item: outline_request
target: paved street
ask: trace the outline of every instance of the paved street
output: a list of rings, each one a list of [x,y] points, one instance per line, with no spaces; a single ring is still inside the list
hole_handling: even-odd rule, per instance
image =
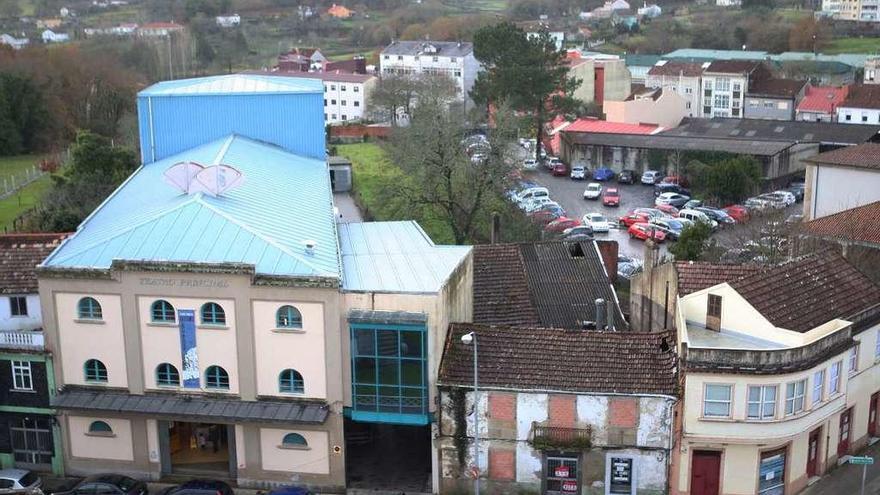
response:
[[[862,466],[847,464],[836,469],[829,475],[824,477],[818,482],[812,485],[802,492],[803,495],[859,495],[860,491],[862,472]],[[865,489],[865,495],[880,495],[880,457],[880,443],[877,443],[860,454],[870,456],[875,459],[875,464],[868,466]]]

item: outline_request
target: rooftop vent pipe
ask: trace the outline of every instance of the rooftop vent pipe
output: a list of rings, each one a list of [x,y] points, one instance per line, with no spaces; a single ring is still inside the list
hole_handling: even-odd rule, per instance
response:
[[[607,322],[606,313],[606,303],[604,299],[599,298],[595,300],[596,308],[596,328],[599,330],[605,330]]]

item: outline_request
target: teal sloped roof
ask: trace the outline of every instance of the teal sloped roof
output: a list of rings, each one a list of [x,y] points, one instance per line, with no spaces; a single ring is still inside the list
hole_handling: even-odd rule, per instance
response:
[[[230,136],[141,167],[80,225],[76,233],[68,239],[43,262],[46,267],[109,268],[113,260],[253,264],[257,274],[280,276],[318,276],[339,278],[340,261],[329,176],[325,162],[292,154],[277,147],[238,136]],[[182,161],[193,161],[206,166],[220,164],[232,166],[243,173],[243,183],[217,197],[200,192],[185,194],[164,182],[163,174],[170,166]],[[314,253],[307,254],[303,243],[307,240],[316,242]]]
[[[205,77],[159,82],[139,92],[139,96],[190,96],[215,95],[268,94],[323,93],[323,82],[315,79],[276,77],[266,75],[244,74],[231,74],[219,76]]]

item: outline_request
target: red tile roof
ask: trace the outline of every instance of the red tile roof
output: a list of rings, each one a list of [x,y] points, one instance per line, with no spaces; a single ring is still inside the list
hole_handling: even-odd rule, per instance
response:
[[[807,222],[802,225],[803,233],[814,236],[868,243],[880,247],[880,201],[879,201],[843,211]]]
[[[653,134],[662,130],[660,126],[654,125],[608,122],[604,120],[592,119],[578,119],[566,128],[563,132],[586,132],[612,134],[625,134],[648,135]]]
[[[37,280],[34,268],[39,264],[59,245],[62,240],[70,234],[62,233],[35,233],[33,234],[10,234],[0,235],[0,294],[22,294],[35,293],[37,289]]]
[[[475,333],[479,349],[478,370],[481,387],[523,390],[562,391],[578,393],[659,394],[676,395],[676,357],[674,349],[675,338],[672,332],[645,333],[625,332],[606,332],[549,328],[494,326],[465,323],[453,323],[448,331],[439,373],[439,385],[470,387],[473,383],[473,348],[461,342],[461,336],[470,332]]]
[[[880,109],[880,85],[854,84],[850,86],[848,94],[845,100],[840,106],[845,107],[873,109]]]
[[[679,295],[684,296],[697,291],[723,283],[728,282],[759,271],[760,267],[755,264],[723,264],[707,262],[685,261],[677,261],[675,265],[678,281],[678,289]]]
[[[846,98],[847,92],[847,87],[823,86],[809,86],[806,91],[804,98],[796,109],[801,112],[821,112],[833,115],[838,105]]]
[[[830,166],[837,166],[868,169],[880,170],[880,143],[864,143],[856,145],[844,147],[816,155],[805,160],[815,164]]]

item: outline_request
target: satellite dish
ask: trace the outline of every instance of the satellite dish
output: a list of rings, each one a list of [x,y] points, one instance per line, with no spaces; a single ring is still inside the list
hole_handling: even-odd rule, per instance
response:
[[[197,175],[206,168],[204,166],[195,162],[187,161],[189,162],[179,162],[168,168],[164,173],[164,178],[165,182],[179,190],[185,194],[190,194],[194,185],[196,175]]]
[[[216,197],[231,189],[240,185],[244,179],[242,173],[236,169],[230,166],[220,164],[206,167],[195,175],[195,180],[198,190],[203,191]]]

